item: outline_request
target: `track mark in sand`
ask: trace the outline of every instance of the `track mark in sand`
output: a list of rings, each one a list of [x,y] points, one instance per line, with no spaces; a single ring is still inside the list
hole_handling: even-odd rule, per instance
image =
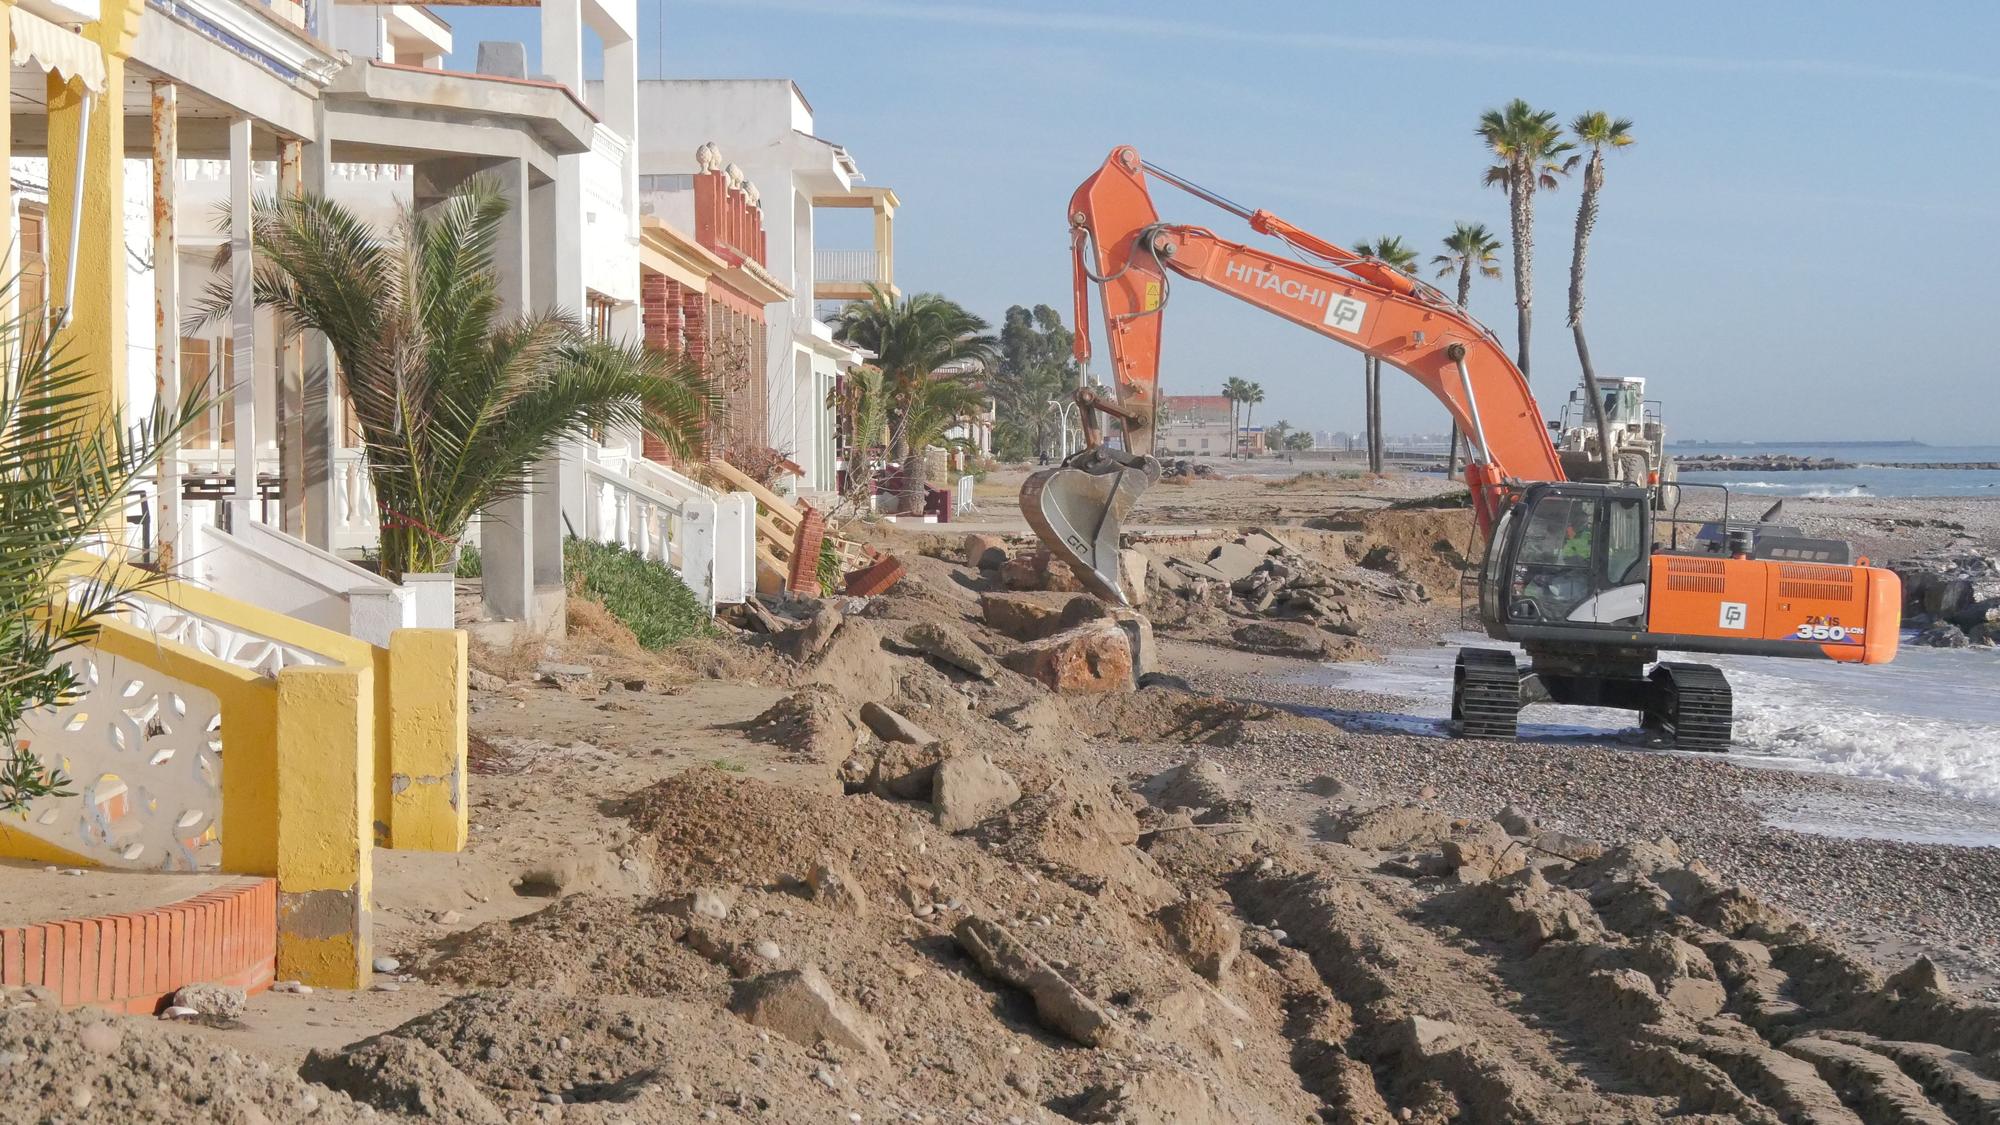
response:
[[[1406,1106],[1436,1102],[1438,1092],[1450,1097],[1465,1120],[1503,1121],[1644,1119],[1652,1114],[1598,1091],[1592,1082],[1557,1057],[1548,1040],[1495,998],[1505,990],[1477,957],[1447,945],[1356,881],[1273,870],[1243,875],[1229,888],[1240,908],[1253,917],[1274,919],[1303,945],[1335,996],[1352,1007],[1357,1027],[1348,1050],[1393,1078],[1387,1094]]]
[[[1952,1117],[1931,1102],[1922,1086],[1902,1072],[1892,1060],[1858,1045],[1810,1035],[1786,1042],[1781,1050],[1813,1065],[1824,1080],[1837,1089],[1844,1101],[1855,1106],[1867,1125],[1954,1125]]]

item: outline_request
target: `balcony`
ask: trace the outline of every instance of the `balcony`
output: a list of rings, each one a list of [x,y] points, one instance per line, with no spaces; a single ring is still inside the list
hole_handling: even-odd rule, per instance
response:
[[[811,295],[814,301],[868,300],[870,284],[881,288],[893,298],[901,296],[895,284],[893,260],[893,220],[899,201],[891,189],[877,187],[856,189],[846,194],[816,196],[813,201],[814,208],[844,209],[864,209],[872,212],[873,247],[869,249],[815,249],[813,257],[814,277]]]

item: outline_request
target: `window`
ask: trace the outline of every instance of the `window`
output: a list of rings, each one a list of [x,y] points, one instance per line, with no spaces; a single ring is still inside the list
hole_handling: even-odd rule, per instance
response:
[[[1525,527],[1515,561],[1509,610],[1510,619],[1526,623],[1568,621],[1576,609],[1594,594],[1593,567],[1599,502],[1594,498],[1545,495],[1537,501]]]
[[[1612,499],[1608,504],[1605,551],[1605,577],[1607,586],[1617,586],[1644,580],[1644,575],[1639,569],[1647,554],[1645,513],[1642,500],[1635,498]]]
[[[46,221],[45,211],[38,205],[23,203],[20,208],[19,267],[18,295],[19,311],[23,317],[40,312],[46,306],[48,266],[45,243]]]
[[[611,339],[612,315],[618,304],[615,300],[594,291],[589,291],[586,295],[586,330],[593,339],[607,341]]]
[[[1201,449],[1208,450],[1211,445],[1211,439],[1208,437],[1202,437],[1200,440]]]
[[[1538,502],[1525,534],[1517,562],[1524,565],[1588,566],[1597,505],[1594,499],[1573,497],[1545,496]]]
[[[230,391],[234,381],[233,341],[227,338],[214,339],[184,336],[179,344],[182,387],[198,387],[210,403],[208,409],[195,419],[188,432],[186,443],[189,447],[223,449],[233,448],[234,428],[234,405]]]

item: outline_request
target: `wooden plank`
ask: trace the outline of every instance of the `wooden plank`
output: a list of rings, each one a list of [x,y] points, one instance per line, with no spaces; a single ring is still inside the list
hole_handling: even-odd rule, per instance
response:
[[[720,460],[707,462],[704,472],[723,482],[725,489],[748,492],[784,524],[794,531],[802,519],[802,513],[788,501],[726,462]]]

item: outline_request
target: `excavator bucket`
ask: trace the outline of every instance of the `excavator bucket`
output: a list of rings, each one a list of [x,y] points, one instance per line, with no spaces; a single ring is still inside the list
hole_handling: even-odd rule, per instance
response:
[[[1057,467],[1032,474],[1023,485],[1019,501],[1024,517],[1056,559],[1067,563],[1090,592],[1119,605],[1129,604],[1120,582],[1119,563],[1120,533],[1125,517],[1140,495],[1160,478],[1159,460],[1098,446],[1083,450]]]

